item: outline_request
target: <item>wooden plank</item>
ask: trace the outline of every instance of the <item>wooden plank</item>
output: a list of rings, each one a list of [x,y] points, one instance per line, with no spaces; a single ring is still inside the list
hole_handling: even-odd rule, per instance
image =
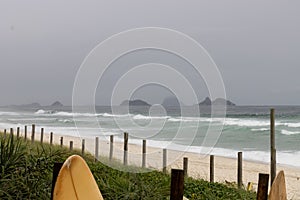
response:
[[[179,169],[172,169],[171,172],[171,189],[170,200],[181,200],[183,199],[184,187],[184,171]]]
[[[259,177],[257,193],[257,200],[268,200],[268,190],[269,178],[269,174],[267,174],[259,173]]]
[[[285,179],[284,171],[280,171],[275,178],[270,190],[269,196],[269,200],[287,200],[286,186]]]

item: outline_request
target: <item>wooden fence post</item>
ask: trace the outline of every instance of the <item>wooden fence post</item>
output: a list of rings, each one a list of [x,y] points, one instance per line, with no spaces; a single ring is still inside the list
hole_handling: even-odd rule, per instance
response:
[[[126,165],[128,164],[128,133],[125,132],[124,135],[124,153],[123,160],[123,164]]]
[[[73,141],[70,141],[70,147],[69,148],[71,152],[73,149]]]
[[[27,126],[25,124],[24,131],[24,139],[26,142],[27,138]]]
[[[6,134],[7,136],[6,130],[5,128],[4,131],[4,139],[6,139]]]
[[[61,137],[60,140],[60,146],[63,147],[63,137]]]
[[[167,149],[163,149],[163,173],[167,173]]]
[[[95,161],[98,161],[99,159],[99,139],[97,136],[95,139]]]
[[[13,135],[13,131],[14,132],[12,127],[11,129],[10,127],[10,137],[12,140]]]
[[[268,188],[269,178],[269,174],[265,174],[259,173],[259,179],[257,193],[257,200],[267,200],[268,198]]]
[[[275,110],[272,108],[270,111],[270,145],[271,151],[270,149],[271,155],[271,164],[270,168],[271,180],[271,186],[276,176],[276,155],[275,138]]]
[[[17,140],[20,136],[20,127],[17,127]]]
[[[189,158],[185,157],[183,159],[183,164],[184,176],[187,177],[188,175],[188,159]]]
[[[143,140],[142,153],[142,167],[145,168],[146,166],[146,140]]]
[[[50,145],[54,144],[53,143],[53,132],[50,132]]]
[[[172,169],[171,172],[171,189],[170,200],[181,200],[183,199],[184,185],[184,171],[179,169]]]
[[[210,155],[210,182],[214,182],[214,155]]]
[[[82,150],[81,153],[83,157],[85,150],[85,139],[82,139]]]
[[[110,146],[109,159],[111,161],[113,157],[113,147],[114,137],[112,134],[110,137]]]
[[[238,166],[237,179],[238,187],[241,188],[242,188],[243,184],[242,177],[242,152],[238,152]]]
[[[61,168],[63,164],[64,163],[54,163],[53,170],[52,186],[51,193],[51,200],[53,199],[53,194],[55,185],[57,178],[58,175]]]
[[[35,124],[32,124],[32,128],[31,137],[31,142],[34,143],[35,137]]]
[[[44,132],[44,128],[41,128],[41,131],[40,142],[43,143]]]

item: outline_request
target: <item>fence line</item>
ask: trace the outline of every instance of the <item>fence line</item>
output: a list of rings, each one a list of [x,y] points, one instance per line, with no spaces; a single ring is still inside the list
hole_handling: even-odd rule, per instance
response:
[[[238,187],[242,187],[243,183],[242,182],[242,152],[238,152],[238,160],[237,179]],[[129,134],[125,132],[124,135],[124,147],[123,164],[128,166],[128,146]],[[210,182],[214,182],[214,155],[210,155],[209,172],[209,177]],[[142,139],[142,163],[141,167],[144,168],[146,167],[146,154],[147,145],[146,147],[147,141]],[[162,149],[163,152],[162,157],[162,169],[163,173],[167,173],[167,149]],[[114,137],[112,134],[110,137],[109,161],[113,159],[113,153]],[[95,160],[99,160],[99,137],[95,137]],[[188,157],[183,157],[183,168],[184,176],[188,176]],[[81,154],[84,155],[85,153],[85,139],[82,139],[81,150]],[[35,137],[35,124],[32,125],[31,143]],[[40,142],[44,144],[44,128],[41,128],[41,135]],[[74,147],[74,141],[69,141],[69,150],[73,151]],[[50,132],[50,145],[53,145],[54,136],[53,132]],[[64,138],[62,135],[60,138],[60,146],[63,147],[64,145]],[[27,125],[24,128],[24,140],[27,136]],[[13,128],[10,128],[10,132],[11,138],[14,133]],[[20,134],[20,129],[21,128],[17,127],[17,138]],[[6,129],[4,129],[4,137],[6,137]]]
[[[237,165],[237,184],[240,189],[243,185],[243,180],[242,176],[243,172],[243,161],[242,152],[238,152]],[[210,155],[209,164],[209,181],[214,183],[215,164],[215,160],[214,155]],[[123,164],[128,166],[128,146],[129,134],[125,132],[124,135],[124,147]],[[142,162],[141,167],[144,168],[146,167],[147,141],[142,139]],[[162,151],[162,169],[163,173],[167,173],[167,149],[163,148]],[[109,151],[109,159],[111,160],[113,159],[114,137],[113,135],[110,136]],[[188,176],[188,157],[183,157],[183,173],[184,177]],[[99,137],[95,137],[95,160],[99,160]],[[81,148],[81,154],[84,155],[86,146],[85,139],[82,139]],[[31,143],[35,137],[35,131],[36,125],[32,124],[31,139]],[[44,144],[44,128],[41,128],[41,135],[40,142]],[[69,141],[69,149],[70,151],[74,150],[74,141]],[[53,145],[54,137],[53,132],[50,132],[50,145]],[[62,135],[60,138],[60,146],[63,147],[64,145],[64,138]],[[27,126],[24,126],[24,139],[27,138]],[[21,128],[17,127],[17,139],[21,134],[20,129]],[[10,138],[14,133],[14,129],[10,127]],[[4,129],[4,138],[7,134],[7,129]]]

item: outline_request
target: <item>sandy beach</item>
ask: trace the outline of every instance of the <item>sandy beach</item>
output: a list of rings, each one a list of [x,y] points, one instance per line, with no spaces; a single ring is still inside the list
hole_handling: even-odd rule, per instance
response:
[[[188,176],[209,180],[209,156],[202,156],[196,153],[191,153],[187,152],[185,153],[173,150],[167,150],[167,169],[169,173],[172,168],[176,168],[183,169],[183,157],[188,157]],[[215,156],[214,160],[215,164],[215,182],[237,182],[237,159],[218,156]],[[288,199],[300,199],[300,168],[289,166],[277,165],[277,171],[284,170],[286,178],[286,182],[288,197]],[[248,182],[252,182],[254,191],[257,189],[258,177],[258,173],[269,173],[269,164],[243,160],[243,182],[244,186],[247,186]],[[64,146],[69,146],[70,141],[73,141],[74,148],[81,149],[82,145],[82,139],[85,139],[85,150],[93,154],[95,153],[95,138],[83,138],[54,134],[53,143],[60,144],[60,138],[63,136]],[[146,165],[147,167],[162,170],[163,151],[162,149],[147,146]],[[128,154],[128,164],[132,165],[141,166],[142,164],[142,139],[141,141],[141,145],[131,144],[129,139]],[[109,150],[110,146],[109,141],[109,136],[104,140],[99,140],[99,155],[105,157],[109,157]],[[123,161],[123,143],[119,141],[115,141],[114,144],[113,158],[118,160]],[[44,135],[44,142],[50,142],[50,134],[46,133]],[[35,139],[40,142],[40,133],[35,133]],[[29,139],[31,137],[29,132],[28,137]]]

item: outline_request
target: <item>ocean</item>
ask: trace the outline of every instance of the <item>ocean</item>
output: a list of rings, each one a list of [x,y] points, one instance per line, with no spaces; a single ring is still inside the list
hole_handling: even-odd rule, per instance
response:
[[[213,138],[217,144],[210,146],[203,146],[203,142],[209,126],[213,128],[222,125],[222,119],[216,118],[210,118],[210,108],[205,106],[200,108],[200,116],[194,116],[193,111],[194,107],[186,108],[187,112],[182,116],[179,108],[173,107],[167,108],[165,113],[149,116],[148,107],[137,106],[131,109],[130,113],[126,113],[121,107],[116,107],[113,113],[111,107],[103,106],[99,106],[95,107],[96,114],[84,112],[72,113],[72,106],[52,107],[49,106],[36,108],[17,106],[10,106],[8,107],[0,107],[0,130],[21,127],[21,132],[26,125],[36,124],[38,132],[41,127],[45,128],[45,132],[54,132],[54,134],[88,137],[93,137],[98,136],[108,140],[110,135],[115,135],[116,140],[122,141],[124,131],[128,132],[130,136],[129,142],[140,144],[142,139],[147,139],[147,145],[155,147],[170,148],[200,153],[205,149],[211,154],[235,158],[238,151],[242,151],[244,159],[268,163],[270,159],[269,151],[270,147],[270,106],[233,106],[227,107],[227,112],[220,137]],[[300,106],[274,106],[276,115],[276,139],[277,161],[280,164],[300,167]],[[31,131],[30,126],[28,131]]]

